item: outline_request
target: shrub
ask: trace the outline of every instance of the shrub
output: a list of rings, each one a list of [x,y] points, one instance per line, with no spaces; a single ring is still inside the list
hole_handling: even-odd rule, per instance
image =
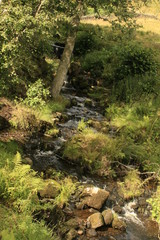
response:
[[[63,179],[65,180],[60,181],[59,187],[59,191],[60,191],[59,195],[55,198],[54,205],[57,206],[63,207],[64,204],[68,204],[67,203],[69,200],[72,194],[75,192],[76,188],[76,184],[72,182],[72,181],[69,177],[67,178]]]
[[[40,78],[39,80],[38,80],[34,83],[31,85],[29,85],[29,87],[27,91],[26,96],[27,96],[23,102],[25,104],[30,107],[36,108],[39,107],[37,108],[42,108],[45,104],[50,94],[49,90],[45,88],[44,84]]]
[[[150,74],[155,74],[157,70],[157,65],[155,60],[153,51],[150,49],[142,47],[140,44],[136,43],[131,43],[124,46],[119,46],[118,49],[114,49],[117,51],[118,56],[118,60],[117,64],[118,64],[115,74],[115,81],[120,80],[128,76],[142,75],[147,73]]]

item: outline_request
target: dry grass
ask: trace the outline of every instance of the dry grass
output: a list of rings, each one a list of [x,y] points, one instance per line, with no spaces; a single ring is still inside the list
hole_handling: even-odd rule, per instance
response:
[[[160,34],[160,19],[154,19],[149,17],[143,16],[137,18],[137,25],[138,23],[141,27],[140,30],[146,32],[153,32],[157,34]],[[89,24],[104,26],[110,26],[110,24],[106,21],[105,21],[102,19],[85,19],[81,21],[82,23]]]
[[[143,17],[139,17],[141,18],[137,18],[137,23],[143,27],[140,30],[147,32],[152,32],[158,34],[160,34],[160,20]]]
[[[147,32],[153,32],[157,34],[160,34],[160,2],[157,0],[154,1],[146,6],[143,5],[138,11],[137,13],[141,15],[138,17],[137,18],[137,23],[143,27],[139,29],[142,31]],[[89,19],[84,19],[80,22],[87,24],[90,24],[104,26],[110,26],[110,24],[108,22],[101,19],[97,19],[91,18]]]

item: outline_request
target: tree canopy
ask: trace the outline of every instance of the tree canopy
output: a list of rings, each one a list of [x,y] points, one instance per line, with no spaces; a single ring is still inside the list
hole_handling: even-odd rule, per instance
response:
[[[31,81],[33,82],[40,78],[45,78],[47,69],[44,67],[46,63],[45,58],[46,56],[51,54],[52,52],[51,42],[53,42],[55,37],[59,36],[67,39],[67,36],[73,37],[72,46],[70,52],[66,68],[66,72],[63,78],[65,78],[66,73],[67,73],[76,37],[76,32],[82,15],[86,14],[88,7],[92,7],[100,18],[100,10],[103,10],[108,17],[109,21],[115,24],[126,24],[130,27],[134,21],[133,19],[134,13],[134,6],[132,2],[127,0],[119,1],[112,0],[108,1],[100,0],[95,1],[85,0],[81,0],[77,1],[73,0],[68,1],[56,0],[52,1],[48,0],[21,1],[13,0],[10,1],[4,0],[1,1],[0,16],[0,55],[1,59],[0,66],[0,76],[1,80],[0,85],[2,92],[15,88],[19,85],[24,85]],[[58,95],[64,80],[63,79],[58,92],[55,86],[52,90],[53,94]],[[50,74],[50,81],[52,81],[52,74]],[[56,81],[60,82],[58,76]],[[68,50],[68,45],[65,46]]]

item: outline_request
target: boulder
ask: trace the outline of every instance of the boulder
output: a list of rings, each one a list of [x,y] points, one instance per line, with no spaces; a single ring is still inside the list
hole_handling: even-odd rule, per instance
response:
[[[116,216],[115,216],[112,222],[112,227],[119,230],[123,231],[126,230],[126,223],[122,220],[120,219]]]
[[[54,183],[50,182],[52,183],[48,183],[44,188],[45,189],[39,190],[40,197],[41,196],[43,198],[52,198],[52,199],[56,197],[57,196],[59,192],[55,186]]]
[[[97,233],[95,229],[88,229],[86,233],[87,237],[96,237],[97,235]]]
[[[102,213],[104,220],[104,221],[106,225],[110,225],[112,223],[113,219],[113,214],[111,210],[109,209],[105,210],[102,212]]]
[[[149,219],[147,219],[144,223],[144,225],[146,232],[148,236],[153,238],[157,238],[157,237],[159,234],[159,226],[157,222]]]
[[[76,230],[74,229],[70,229],[66,236],[66,240],[72,240],[76,238],[78,234]]]
[[[77,229],[79,227],[79,223],[77,218],[71,218],[71,219],[66,222],[65,221],[65,226],[68,226],[66,227]]]
[[[116,213],[121,214],[123,210],[119,205],[117,205],[113,207],[113,209]]]
[[[25,158],[21,161],[25,164],[27,164],[31,166],[33,165],[33,161],[28,157]]]
[[[82,197],[83,197],[82,203],[87,206],[90,207],[100,210],[107,199],[109,195],[109,192],[105,190],[101,189],[97,187],[88,187],[86,188],[85,188],[81,196]]]
[[[89,218],[88,216],[87,222],[91,223],[90,224],[90,227],[94,229],[98,228],[104,225],[104,222],[102,214],[99,212],[97,213],[92,214]]]

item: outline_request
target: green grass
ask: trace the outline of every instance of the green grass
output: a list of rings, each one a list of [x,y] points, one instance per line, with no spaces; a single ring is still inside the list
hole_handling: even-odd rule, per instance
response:
[[[49,122],[53,123],[52,122],[53,114],[57,112],[64,112],[64,111],[69,104],[69,100],[66,99],[62,97],[59,97],[57,100],[51,101],[47,103],[46,104],[42,109],[38,111],[39,110],[35,111],[35,114],[37,114],[37,117],[41,120],[43,120]]]

